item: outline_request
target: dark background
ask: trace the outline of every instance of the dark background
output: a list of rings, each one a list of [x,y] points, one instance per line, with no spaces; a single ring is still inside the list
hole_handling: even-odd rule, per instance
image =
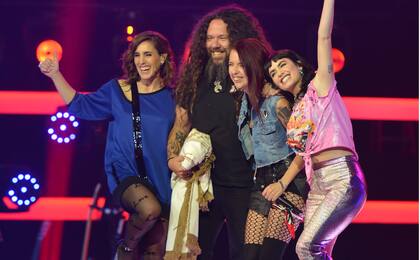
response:
[[[196,21],[211,9],[227,3],[238,3],[253,12],[259,20],[274,48],[288,48],[296,50],[314,64],[316,55],[315,38],[322,4],[321,0],[213,1],[79,1],[20,1],[0,0],[0,90],[13,90],[50,91],[55,90],[50,80],[39,72],[35,52],[37,46],[42,40],[51,38],[63,43],[64,55],[60,65],[63,70],[72,71],[72,75],[67,75],[71,84],[79,90],[93,91],[111,78],[121,76],[120,59],[123,50],[127,47],[125,27],[133,24],[136,33],[146,30],[157,30],[169,39],[179,62],[186,41]],[[411,0],[336,1],[335,24],[333,35],[333,46],[342,50],[347,58],[344,69],[336,75],[341,96],[393,97],[418,98],[418,2]],[[374,121],[353,121],[354,139],[367,180],[369,200],[418,200],[418,122]],[[339,237],[334,253],[335,259],[418,259],[418,225],[381,225],[353,224]],[[46,132],[49,116],[0,115],[0,164],[28,166],[42,181],[46,167],[48,137]],[[95,185],[99,181],[106,185],[103,170],[103,155],[106,127],[104,123],[82,121],[75,147],[75,151],[71,171],[70,196],[91,196]],[[30,259],[40,225],[37,221],[22,222],[2,221],[0,227],[5,241],[0,244],[0,259]],[[93,259],[110,259],[114,233],[113,218],[94,223],[90,253]],[[81,252],[84,227],[83,222],[67,222],[64,227],[61,259],[79,259]],[[226,259],[226,241],[224,231],[218,242],[217,259]],[[294,259],[292,243],[286,259]],[[107,192],[103,190],[101,195],[108,196]]]

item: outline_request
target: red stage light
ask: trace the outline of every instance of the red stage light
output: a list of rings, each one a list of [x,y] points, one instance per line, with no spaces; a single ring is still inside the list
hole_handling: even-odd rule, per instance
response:
[[[334,73],[336,73],[342,70],[344,66],[345,62],[345,57],[342,51],[338,50],[340,49],[333,48],[332,50],[333,68]]]
[[[61,46],[57,41],[53,40],[45,40],[39,44],[36,51],[36,55],[39,62],[40,62],[48,58],[52,59],[55,51],[57,53],[57,57],[59,61],[61,60],[62,56],[63,50]]]
[[[353,223],[376,224],[418,224],[419,220],[419,206],[418,201],[367,201],[364,207],[360,213],[353,221]]]
[[[92,198],[88,197],[42,197],[33,205],[32,205],[28,212],[14,213],[0,213],[0,220],[55,220],[78,221],[82,221],[86,220],[87,215]],[[418,201],[367,201],[364,207],[358,216],[354,219],[353,223],[397,224],[418,224],[419,205]],[[95,210],[92,216],[92,220],[98,220],[102,217],[102,212]],[[103,207],[105,203],[105,198],[98,198],[98,207]],[[127,219],[128,215],[126,211],[122,214]]]
[[[127,40],[128,42],[132,42],[133,41],[133,37],[131,36],[127,36]]]
[[[342,97],[352,120],[380,120],[403,121],[418,121],[419,105],[417,98],[390,98],[368,97]],[[13,91],[0,91],[0,114],[43,115],[50,115],[56,112],[59,106],[65,105],[57,92]]]

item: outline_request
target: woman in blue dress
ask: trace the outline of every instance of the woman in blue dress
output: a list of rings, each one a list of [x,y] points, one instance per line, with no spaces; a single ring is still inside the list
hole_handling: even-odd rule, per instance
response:
[[[170,199],[171,195],[170,182],[170,172],[167,166],[166,148],[168,135],[174,121],[175,109],[172,92],[169,86],[174,74],[173,52],[166,38],[157,32],[147,31],[137,35],[129,46],[122,58],[124,75],[122,79],[113,79],[103,85],[96,91],[89,94],[78,93],[73,89],[60,72],[57,57],[43,61],[39,66],[42,73],[51,78],[56,88],[68,107],[69,112],[80,118],[88,120],[108,120],[108,129],[105,153],[105,168],[109,189],[118,203],[130,213],[123,239],[118,246],[117,253],[118,259],[135,259],[139,253],[144,254],[145,259],[159,259],[163,258]],[[147,244],[144,250],[136,250],[140,240],[145,241],[142,245]]]

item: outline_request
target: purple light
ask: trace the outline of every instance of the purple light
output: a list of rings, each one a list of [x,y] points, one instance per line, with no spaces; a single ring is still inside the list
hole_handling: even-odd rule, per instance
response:
[[[30,207],[31,204],[36,201],[39,194],[40,186],[37,182],[38,180],[34,177],[32,177],[32,173],[29,171],[21,171],[21,173],[17,173],[16,176],[11,179],[14,184],[11,184],[10,188],[6,190],[6,194],[11,200],[15,204],[19,207]]]
[[[79,126],[79,122],[76,121],[76,117],[67,112],[58,112],[50,119],[55,119],[51,125],[53,125],[46,131],[49,133],[51,140],[55,141],[60,144],[63,143],[70,143],[71,141],[76,139],[76,135],[77,127]]]

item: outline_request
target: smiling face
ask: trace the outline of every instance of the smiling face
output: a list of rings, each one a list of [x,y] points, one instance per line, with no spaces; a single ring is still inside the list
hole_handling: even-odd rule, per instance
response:
[[[240,60],[238,53],[234,48],[230,51],[228,67],[230,77],[235,86],[236,89],[241,90],[247,92],[248,90],[248,78],[246,74],[245,69],[243,65]]]
[[[161,77],[159,73],[161,65],[165,59],[164,55],[160,55],[155,47],[151,41],[144,41],[138,45],[134,54],[134,63],[136,67],[138,73],[140,77],[140,81],[148,82],[152,82],[155,78]]]
[[[211,21],[207,30],[206,48],[214,64],[222,64],[226,60],[230,45],[229,34],[228,35],[227,24],[223,20],[219,19],[215,19]]]
[[[300,72],[301,67],[288,58],[282,58],[276,61],[271,61],[271,65],[268,71],[271,78],[274,84],[278,87],[283,90],[291,93],[295,96],[298,94],[301,88],[302,80],[302,76]]]

